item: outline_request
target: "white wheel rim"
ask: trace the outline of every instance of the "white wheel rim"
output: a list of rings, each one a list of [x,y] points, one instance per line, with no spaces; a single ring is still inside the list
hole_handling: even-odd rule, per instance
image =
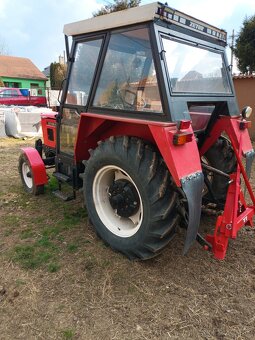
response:
[[[141,225],[143,218],[143,207],[141,197],[136,185],[130,176],[122,169],[116,166],[112,165],[108,165],[100,169],[97,173],[94,179],[92,188],[94,204],[98,215],[100,219],[107,229],[113,233],[113,234],[124,238],[133,236],[139,229]],[[120,179],[124,179],[129,181],[135,188],[137,192],[139,199],[139,208],[137,212],[133,215],[129,217],[122,217],[118,215],[116,210],[114,210],[110,203],[109,198],[109,188],[112,184],[113,180],[118,180]]]
[[[28,188],[31,189],[33,186],[33,181],[31,176],[31,172],[30,168],[27,163],[24,162],[22,165],[22,175],[25,183]]]

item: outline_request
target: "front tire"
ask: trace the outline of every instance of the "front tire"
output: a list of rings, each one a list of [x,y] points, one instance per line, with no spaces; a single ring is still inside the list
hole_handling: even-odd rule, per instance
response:
[[[35,195],[43,194],[44,192],[44,185],[35,185],[34,180],[33,171],[31,166],[25,154],[21,154],[19,160],[19,174],[20,174],[23,186],[28,193]]]
[[[173,188],[173,183],[168,170],[158,153],[139,139],[126,137],[111,138],[100,143],[98,147],[91,152],[91,156],[86,164],[84,176],[84,194],[89,216],[99,236],[114,249],[121,252],[131,259],[147,259],[158,255],[173,237],[178,220],[178,216],[176,208],[177,195]]]

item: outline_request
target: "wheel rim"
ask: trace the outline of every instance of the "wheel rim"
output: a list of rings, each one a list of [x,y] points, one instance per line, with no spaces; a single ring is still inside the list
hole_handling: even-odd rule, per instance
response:
[[[28,188],[31,189],[33,186],[33,181],[31,176],[31,172],[30,168],[27,163],[24,162],[22,165],[22,175],[25,183]]]
[[[98,215],[100,219],[107,229],[117,236],[125,238],[133,236],[139,229],[141,225],[143,218],[143,207],[141,197],[136,185],[130,176],[122,169],[118,167],[113,165],[109,165],[102,168],[98,171],[94,179],[92,188],[94,204]],[[113,208],[110,202],[110,194],[109,189],[115,181],[119,180],[128,181],[130,186],[131,185],[135,188],[139,202],[135,202],[140,206],[131,216],[127,217],[120,216],[117,212],[117,209]]]

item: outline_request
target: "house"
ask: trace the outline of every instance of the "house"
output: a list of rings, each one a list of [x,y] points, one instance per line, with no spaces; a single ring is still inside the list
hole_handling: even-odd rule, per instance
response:
[[[233,75],[233,81],[236,94],[239,107],[240,111],[246,106],[250,106],[253,110],[252,115],[250,119],[253,123],[255,119],[255,74],[241,74],[239,75]],[[254,122],[249,130],[249,132],[252,140],[254,141],[255,139],[255,126]]]
[[[26,58],[17,57],[0,55],[0,76],[5,86],[5,87],[9,87],[24,88],[30,89],[35,92],[36,95],[45,95],[45,85],[48,78],[34,65],[30,59]]]

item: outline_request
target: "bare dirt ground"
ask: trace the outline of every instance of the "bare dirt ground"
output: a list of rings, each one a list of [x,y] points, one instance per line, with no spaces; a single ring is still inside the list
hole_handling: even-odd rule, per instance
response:
[[[121,255],[106,247],[96,235],[87,220],[81,197],[74,201],[65,203],[55,198],[51,192],[52,180],[43,196],[33,197],[23,191],[17,168],[20,147],[34,143],[9,139],[0,139],[0,313],[0,339],[159,339],[255,339],[255,232],[247,228],[239,233],[237,240],[230,242],[226,260],[218,261],[196,243],[187,256],[182,257],[183,235],[178,234],[163,254],[152,260],[144,262],[131,262]],[[201,227],[208,228],[214,224],[214,218],[203,217]]]

